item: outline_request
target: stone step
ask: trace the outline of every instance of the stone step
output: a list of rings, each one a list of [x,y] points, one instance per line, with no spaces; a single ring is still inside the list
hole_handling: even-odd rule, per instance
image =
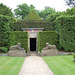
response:
[[[38,54],[30,54],[30,56],[36,56]]]
[[[36,56],[38,54],[34,51],[32,51],[32,53],[31,51],[29,55],[32,56]]]

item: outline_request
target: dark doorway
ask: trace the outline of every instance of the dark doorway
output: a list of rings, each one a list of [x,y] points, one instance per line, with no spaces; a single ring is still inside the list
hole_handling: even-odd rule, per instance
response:
[[[36,51],[36,38],[30,38],[30,51]]]

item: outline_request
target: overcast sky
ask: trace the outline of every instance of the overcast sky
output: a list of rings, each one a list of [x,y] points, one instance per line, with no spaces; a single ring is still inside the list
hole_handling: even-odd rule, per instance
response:
[[[0,0],[0,3],[2,3],[11,8],[12,8],[12,12],[16,7],[17,9],[17,5],[24,3],[28,4],[29,5],[33,4],[35,7],[35,9],[42,10],[43,10],[45,6],[49,6],[53,8],[55,8],[56,11],[64,11],[68,8],[69,8],[65,3],[65,1],[63,0]]]

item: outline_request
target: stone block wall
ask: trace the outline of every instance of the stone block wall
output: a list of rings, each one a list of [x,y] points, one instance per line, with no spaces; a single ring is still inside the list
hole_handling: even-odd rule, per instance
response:
[[[19,57],[25,57],[26,53],[25,55],[25,50],[12,50],[8,51],[8,56]]]
[[[58,54],[58,50],[53,49],[49,49],[47,50],[42,50],[42,56],[57,56]]]

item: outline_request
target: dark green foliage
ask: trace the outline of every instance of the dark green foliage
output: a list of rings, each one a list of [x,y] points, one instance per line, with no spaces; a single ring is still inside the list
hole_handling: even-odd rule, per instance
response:
[[[6,46],[7,46],[8,40],[8,34],[7,34],[10,29],[10,25],[9,27],[10,21],[10,17],[2,15],[0,15],[0,45],[1,47]]]
[[[75,54],[73,54],[73,58],[75,62]]]
[[[0,47],[0,52],[2,52],[6,53],[8,50],[8,49],[4,47]]]
[[[49,20],[52,27],[52,31],[53,29],[55,32],[56,27],[55,29],[56,23],[55,22],[56,18],[60,16],[60,14],[57,13],[51,14],[47,17],[48,22]]]
[[[24,28],[44,28],[45,31],[50,31],[51,30],[52,32],[52,26],[49,21],[44,20],[46,21],[42,20],[20,20],[14,24],[15,25],[11,27],[13,30],[17,31],[21,31],[23,27]]]
[[[4,15],[1,17],[6,16],[4,17],[9,16],[10,17],[10,21],[8,22],[13,23],[16,21],[15,17],[13,17],[13,14],[10,8],[5,5],[4,6],[1,2],[0,4],[0,15]],[[3,19],[5,18],[1,18],[0,22],[1,21],[5,20],[4,21],[6,23],[7,20],[6,20]],[[11,24],[10,24],[11,26],[13,25]]]
[[[5,4],[4,6],[1,2],[0,5],[0,15],[4,15],[12,17],[13,15],[13,14],[10,8],[8,8]]]
[[[0,15],[0,32],[3,32],[4,30],[4,32],[8,30],[10,30],[9,24],[10,20],[10,17],[2,15]]]
[[[75,15],[75,7],[74,7],[70,9],[67,9],[65,13],[63,14],[68,15]]]
[[[59,34],[59,42],[61,46],[66,50],[64,51],[75,51],[75,16],[62,16],[58,17],[56,21],[57,24],[56,28],[57,26],[57,30]]]
[[[28,32],[15,31],[17,32],[13,31],[15,32],[10,32],[9,35],[9,47],[14,45],[18,45],[16,44],[21,43],[21,47],[25,49],[27,52],[28,48]]]
[[[58,43],[58,34],[56,32],[52,31],[44,31],[42,32],[38,32],[38,41],[39,51],[43,50],[41,49],[45,47],[46,47],[46,43],[53,44],[51,45],[56,45],[57,47]]]
[[[25,20],[42,20],[40,16],[35,12],[37,11],[31,11],[25,18]]]

